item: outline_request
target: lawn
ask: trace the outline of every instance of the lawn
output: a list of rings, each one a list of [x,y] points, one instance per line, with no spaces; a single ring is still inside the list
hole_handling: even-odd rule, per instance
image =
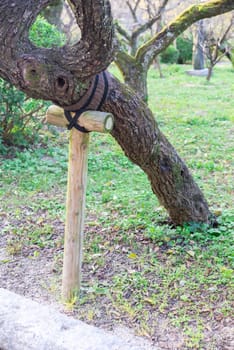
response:
[[[186,66],[163,66],[165,78],[159,79],[157,71],[152,68],[149,75],[149,104],[162,130],[186,162],[206,197],[213,212],[217,215],[219,226],[214,228],[196,225],[173,228],[167,224],[167,214],[154,196],[144,173],[127,159],[118,145],[110,135],[93,134],[90,142],[83,267],[83,279],[80,297],[66,305],[76,317],[89,323],[108,328],[119,324],[133,328],[136,334],[148,337],[157,344],[160,337],[164,339],[171,334],[178,334],[178,339],[174,340],[175,349],[222,349],[225,341],[230,343],[229,334],[233,306],[233,234],[234,230],[233,193],[233,168],[234,72],[228,64],[217,67],[209,84],[204,78],[192,77],[185,74]],[[4,240],[8,258],[0,260],[1,270],[14,259],[27,258],[40,260],[40,256],[48,252],[53,254],[53,270],[48,278],[51,282],[47,290],[55,300],[59,300],[61,279],[63,238],[65,207],[68,132],[58,131],[55,138],[52,134],[47,147],[17,152],[14,158],[0,158],[0,219],[1,239]]]

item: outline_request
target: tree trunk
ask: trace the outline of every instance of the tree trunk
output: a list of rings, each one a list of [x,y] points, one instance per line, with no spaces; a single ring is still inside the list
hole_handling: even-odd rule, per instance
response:
[[[147,102],[148,100],[147,76],[148,72],[148,68],[144,68],[144,66],[139,63],[126,59],[121,59],[118,54],[115,60],[115,62],[117,66],[122,74],[124,79],[124,82],[139,95],[139,97],[143,99],[143,101]]]
[[[160,60],[157,56],[154,61],[154,68],[157,69],[158,69],[160,78],[164,78],[164,77],[161,65]]]
[[[203,20],[200,20],[196,26],[196,30],[194,31],[193,50],[193,69],[197,70],[204,69],[204,47],[205,37]]]
[[[232,65],[234,69],[234,49],[231,49],[230,52],[230,60],[232,64]]]
[[[213,69],[213,65],[210,65],[208,69],[208,73],[206,79],[208,81],[210,81],[212,75]]]
[[[178,155],[173,147],[159,129],[155,120],[151,112],[142,100],[123,84],[122,84],[112,76],[111,81],[111,88],[103,110],[110,112],[115,116],[114,127],[112,134],[124,151],[126,155],[146,173],[151,183],[152,189],[158,198],[161,204],[167,209],[174,224],[179,225],[191,222],[200,222],[209,223],[211,218],[207,203],[201,191],[193,179],[187,167]]]

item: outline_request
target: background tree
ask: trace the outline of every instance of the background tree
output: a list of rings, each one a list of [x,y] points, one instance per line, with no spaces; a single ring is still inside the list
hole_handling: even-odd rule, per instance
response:
[[[14,85],[32,97],[50,100],[64,108],[71,110],[77,108],[77,101],[87,101],[92,86],[96,80],[96,75],[105,69],[113,59],[113,28],[109,2],[104,0],[69,0],[70,4],[82,33],[80,41],[72,45],[49,48],[37,48],[28,38],[29,28],[43,8],[50,4],[50,0],[26,1],[16,0],[12,3],[8,0],[3,0],[0,4],[0,76]],[[167,209],[172,220],[176,225],[188,222],[196,222],[211,223],[211,215],[206,201],[201,191],[193,179],[188,169],[173,147],[159,129],[152,113],[139,96],[115,78],[107,73],[109,85],[108,94],[100,110],[111,112],[115,117],[115,124],[112,134],[129,158],[143,169],[148,176],[153,190],[162,205]],[[149,66],[154,56],[173,42],[175,38],[197,20],[233,10],[234,4],[232,0],[212,0],[197,6],[192,6],[184,12],[139,49],[136,56],[144,67]],[[96,90],[95,97],[88,107],[96,109],[96,100],[104,89],[101,83]]]
[[[167,17],[167,22],[171,19],[172,13],[177,10],[178,7],[183,7],[192,1],[181,2],[179,1],[163,1],[153,2],[150,0],[139,1],[135,0],[134,2],[127,1],[130,12],[133,19],[132,25],[128,25],[126,29],[117,22],[116,27],[118,32],[123,39],[117,49],[115,57],[115,62],[122,73],[125,82],[132,88],[146,101],[148,97],[147,88],[147,74],[151,65],[157,57],[168,47],[160,44],[165,40],[157,40],[162,37],[157,35],[162,31],[163,16],[164,18],[166,13],[171,15]],[[193,64],[196,69],[200,69],[204,68],[204,53],[201,48],[204,43],[204,25],[202,20],[200,20],[197,29],[195,30],[194,53]],[[142,12],[144,8],[145,10],[147,21],[142,20],[143,17]],[[171,56],[177,50],[172,47],[169,50]],[[151,36],[147,37],[146,32],[151,30]],[[181,32],[174,37],[175,40]],[[200,4],[200,0],[195,2]],[[155,3],[157,3],[157,7],[155,9]],[[179,22],[179,16],[176,21]],[[152,35],[152,30],[153,29],[154,35]],[[178,58],[175,55],[175,60]]]
[[[205,40],[204,44],[202,48],[205,56],[206,56],[208,63],[208,71],[207,80],[209,81],[211,77],[213,70],[214,66],[219,62],[220,62],[223,57],[223,56],[227,56],[230,60],[230,48],[227,42],[227,40],[233,26],[234,20],[233,22],[234,17],[232,17],[229,24],[221,26],[223,27],[219,29],[219,33],[218,37],[215,33],[215,30],[210,26],[207,25]]]
[[[203,47],[204,47],[205,37],[204,21],[203,20],[199,20],[197,24],[194,25],[193,34],[193,69],[197,70],[204,69],[205,67],[205,59]]]
[[[147,75],[148,69],[146,70],[142,64],[136,58],[137,51],[142,44],[142,42],[148,42],[155,32],[159,32],[162,27],[162,18],[167,6],[168,0],[157,1],[145,0],[142,2],[138,0],[131,2],[126,0],[126,4],[129,9],[130,14],[132,18],[132,25],[125,29],[117,20],[115,24],[116,30],[119,36],[119,40],[115,57],[115,62],[122,74],[125,82],[127,84],[136,91],[137,91],[140,97],[147,101]],[[155,56],[154,58],[155,62],[159,69],[160,75],[162,78],[162,73],[159,60]],[[146,20],[142,19],[146,16]]]
[[[231,48],[232,50],[231,38],[233,34],[233,14],[226,14],[220,16],[217,18],[202,20],[193,26],[194,45],[193,50],[193,69],[203,69],[208,65],[208,71],[207,80],[210,80],[213,68],[225,55],[231,62]]]
[[[219,23],[214,19],[213,20],[206,20],[206,25],[205,40],[204,44],[202,48],[205,56],[207,60],[208,70],[207,80],[209,81],[211,77],[213,70],[214,66],[225,56],[232,62],[232,58],[231,53],[232,47],[231,38],[233,34],[234,14],[230,16],[226,15],[221,16]]]

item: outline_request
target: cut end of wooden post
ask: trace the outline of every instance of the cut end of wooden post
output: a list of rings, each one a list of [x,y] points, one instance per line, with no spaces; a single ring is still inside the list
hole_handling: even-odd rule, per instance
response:
[[[93,131],[104,133],[107,133],[112,131],[114,124],[114,116],[110,113],[95,111],[86,111],[80,115],[79,120],[79,125],[83,127],[90,132]],[[68,122],[64,114],[64,110],[62,108],[55,105],[51,105],[48,109],[46,115],[46,122],[50,124],[62,127],[67,127],[69,123]],[[71,112],[71,115],[74,115],[74,112]]]
[[[113,116],[109,114],[106,116],[105,124],[105,128],[109,133],[113,128]]]

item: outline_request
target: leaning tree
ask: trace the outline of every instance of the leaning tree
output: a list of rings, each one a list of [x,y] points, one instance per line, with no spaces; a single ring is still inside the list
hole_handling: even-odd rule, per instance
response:
[[[114,115],[115,125],[112,134],[129,158],[143,169],[148,176],[153,190],[160,202],[168,211],[173,222],[180,225],[189,222],[197,222],[210,223],[211,215],[206,201],[201,191],[193,179],[188,169],[173,147],[159,129],[154,117],[145,103],[131,90],[111,75],[105,70],[113,59],[113,28],[109,0],[70,0],[69,3],[75,16],[77,23],[81,30],[81,40],[75,44],[48,49],[36,47],[28,38],[29,29],[39,13],[50,4],[52,0],[13,0],[1,0],[0,5],[0,76],[22,90],[29,96],[51,101],[69,111],[82,111],[86,109],[100,110],[110,112]],[[234,0],[213,0],[200,5],[191,7],[179,16],[179,20],[174,20],[137,52],[136,56],[141,58],[142,65],[147,65],[151,62],[150,53],[160,50],[168,45],[182,32],[194,22],[202,18],[214,16],[234,9]]]

